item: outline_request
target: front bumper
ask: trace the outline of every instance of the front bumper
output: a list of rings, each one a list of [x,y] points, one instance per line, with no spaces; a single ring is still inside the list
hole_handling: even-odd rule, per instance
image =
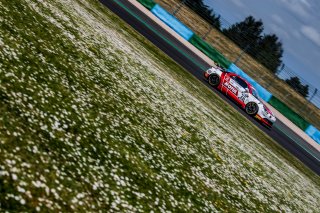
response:
[[[262,123],[268,126],[268,127],[272,127],[272,126],[275,121],[272,121],[266,118],[261,117],[258,113],[257,115],[254,117]]]

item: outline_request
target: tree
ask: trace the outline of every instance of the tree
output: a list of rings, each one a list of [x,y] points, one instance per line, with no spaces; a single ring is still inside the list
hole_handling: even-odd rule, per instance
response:
[[[275,73],[282,62],[281,58],[282,58],[283,51],[282,44],[278,38],[275,34],[267,35],[261,35],[264,29],[262,20],[255,20],[252,16],[248,16],[244,21],[234,24],[230,28],[223,30],[223,33],[232,40],[242,49],[274,73]]]
[[[257,45],[262,33],[264,29],[263,24],[261,20],[255,20],[252,16],[248,16],[244,21],[234,24],[229,28],[224,30],[223,29],[223,33],[237,44],[240,48],[245,49],[243,48],[249,49],[247,48],[252,49]]]
[[[203,3],[203,0],[182,0],[186,5],[204,19],[210,24],[216,28],[220,30],[221,26],[220,15],[216,15],[213,10],[214,9],[209,9],[209,7]]]
[[[281,60],[283,52],[282,44],[278,39],[278,37],[274,34],[270,35],[264,35],[258,42],[253,51],[253,52],[257,53],[254,56],[257,60],[274,73],[277,72],[278,67],[282,64],[282,60]]]
[[[299,78],[297,77],[291,77],[291,78],[286,80],[286,83],[292,87],[292,88],[298,92],[304,97],[308,97],[309,93],[309,85],[302,85],[302,83],[301,83]]]

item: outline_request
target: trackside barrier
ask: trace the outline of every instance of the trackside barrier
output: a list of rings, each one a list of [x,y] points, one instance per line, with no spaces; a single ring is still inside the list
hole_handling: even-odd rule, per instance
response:
[[[150,10],[157,4],[152,1],[154,0],[136,0],[143,5],[145,7]]]
[[[305,131],[306,134],[308,135],[315,141],[319,144],[320,144],[320,131],[313,126],[311,124]]]
[[[219,63],[222,67],[227,68],[231,65],[231,62],[228,60],[219,52],[209,44],[206,42],[201,38],[195,34],[190,38],[189,42],[198,49],[214,61]]]
[[[183,24],[176,18],[160,6],[157,3],[151,10],[151,12],[166,24],[181,36],[188,41],[194,34],[190,29]]]
[[[320,131],[306,121],[299,115],[292,110],[268,91],[255,81],[239,68],[228,60],[223,55],[210,45],[204,41],[176,18],[160,6],[151,0],[136,0],[148,9],[156,16],[176,32],[185,39],[213,60],[218,63],[229,71],[237,74],[244,78],[253,85],[256,89],[260,97],[271,105],[287,118],[301,129],[309,136],[319,144],[320,144]]]
[[[272,98],[267,102],[275,108],[282,114],[286,117],[301,129],[305,131],[310,124],[306,121],[299,115],[282,102],[278,99],[276,97],[272,96]]]
[[[235,73],[246,79],[251,85],[255,87],[259,95],[263,100],[267,102],[272,98],[272,94],[264,88],[258,83],[255,81],[243,71],[234,64],[231,64],[228,69],[228,71]]]

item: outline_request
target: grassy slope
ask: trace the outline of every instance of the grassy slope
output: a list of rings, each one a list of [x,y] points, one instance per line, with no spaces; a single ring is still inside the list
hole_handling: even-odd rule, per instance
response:
[[[174,210],[207,212],[217,210],[240,211],[311,211],[319,209],[320,184],[319,178],[279,147],[269,138],[166,56],[95,1],[31,1],[8,0],[0,3],[0,16],[3,23],[0,27],[0,83],[0,139],[0,206],[2,210],[73,211],[95,211],[99,210],[120,211]]]

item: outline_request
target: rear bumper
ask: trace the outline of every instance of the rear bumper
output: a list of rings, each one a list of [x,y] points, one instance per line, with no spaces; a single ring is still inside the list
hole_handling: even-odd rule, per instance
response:
[[[204,76],[207,80],[209,78],[210,74],[206,72],[204,72]]]

